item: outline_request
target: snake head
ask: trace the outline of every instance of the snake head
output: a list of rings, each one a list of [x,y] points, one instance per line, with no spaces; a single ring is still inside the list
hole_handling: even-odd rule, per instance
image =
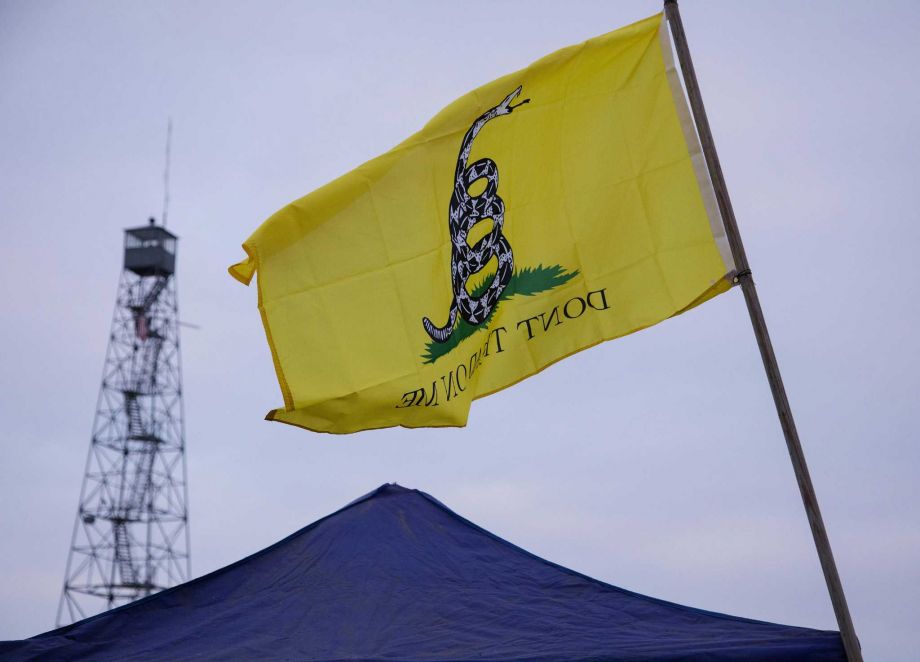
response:
[[[516,108],[529,102],[529,98],[522,101],[515,105],[511,105],[511,102],[521,94],[522,90],[522,86],[518,86],[515,90],[504,99],[496,108],[497,114],[502,115],[511,113]]]

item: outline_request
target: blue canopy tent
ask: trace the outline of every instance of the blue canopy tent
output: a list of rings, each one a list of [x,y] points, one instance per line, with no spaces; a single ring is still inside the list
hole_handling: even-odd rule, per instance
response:
[[[839,633],[760,622],[677,605],[617,588],[534,556],[467,521],[424,493],[389,483],[264,550],[213,573],[114,610],[26,640],[0,643],[2,659],[162,660],[546,660],[701,661],[754,660],[843,662],[845,657]]]

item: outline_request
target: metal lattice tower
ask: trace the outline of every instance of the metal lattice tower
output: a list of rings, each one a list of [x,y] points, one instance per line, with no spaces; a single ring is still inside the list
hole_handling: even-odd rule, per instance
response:
[[[58,627],[190,579],[188,508],[178,315],[175,271],[177,237],[151,219],[148,226],[125,230],[124,270],[121,276],[85,472],[57,618]]]

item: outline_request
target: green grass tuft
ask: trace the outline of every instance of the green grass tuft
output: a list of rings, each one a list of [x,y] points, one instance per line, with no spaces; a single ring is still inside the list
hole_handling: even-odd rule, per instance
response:
[[[514,273],[488,318],[481,324],[474,327],[461,318],[449,339],[445,343],[427,342],[426,351],[422,356],[425,364],[430,364],[451,351],[464,340],[479,331],[485,330],[502,301],[514,296],[532,296],[559,287],[578,275],[578,271],[567,272],[561,265],[547,266],[539,265],[535,267],[525,267]],[[482,296],[492,281],[492,276],[488,276],[472,290],[472,297]]]

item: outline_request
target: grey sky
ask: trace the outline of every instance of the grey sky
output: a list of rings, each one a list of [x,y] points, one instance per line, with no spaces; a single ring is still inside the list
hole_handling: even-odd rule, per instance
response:
[[[275,209],[400,142],[456,96],[556,49],[659,12],[658,2],[171,2],[0,2],[0,221],[3,231],[0,385],[0,578],[0,639],[23,638],[51,628],[59,596],[121,263],[122,229],[160,214],[166,117],[175,119],[170,229],[179,234],[180,316],[202,328],[183,331],[193,570],[197,576],[254,552],[388,480],[423,489],[473,521],[544,557],[623,587],[677,602],[754,618],[829,629],[836,626],[740,292],[734,291],[650,330],[585,351],[502,393],[474,403],[467,429],[368,432],[346,437],[320,435],[261,420],[281,400],[256,307],[256,293],[231,280],[224,268],[243,256],[238,244]],[[726,175],[866,659],[915,660],[920,588],[920,447],[917,431],[918,219],[920,8],[913,2],[683,2],[682,13]]]

